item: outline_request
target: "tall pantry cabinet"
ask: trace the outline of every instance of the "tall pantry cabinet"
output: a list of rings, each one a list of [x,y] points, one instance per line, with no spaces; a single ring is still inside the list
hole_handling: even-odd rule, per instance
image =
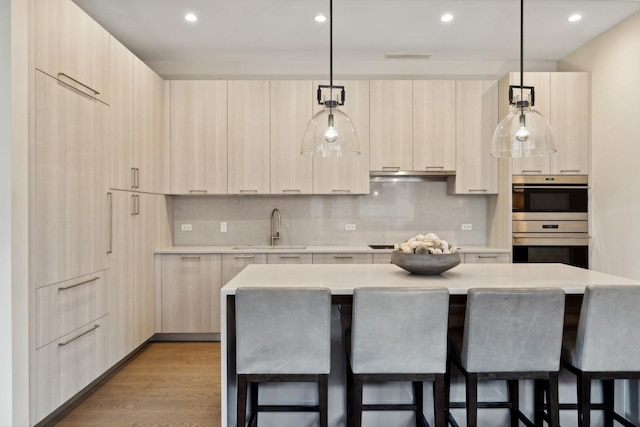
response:
[[[165,193],[168,180],[164,158],[164,82],[129,52],[70,0],[34,0],[34,30],[33,114],[31,118],[30,161],[33,195],[30,200],[30,286],[33,297],[30,312],[32,339],[31,424],[39,423],[155,333],[154,249],[170,244],[170,207],[161,193]],[[123,174],[117,170],[124,162],[128,168]]]

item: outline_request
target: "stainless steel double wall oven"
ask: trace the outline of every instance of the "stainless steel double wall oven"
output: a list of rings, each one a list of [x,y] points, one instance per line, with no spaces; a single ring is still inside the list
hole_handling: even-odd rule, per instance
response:
[[[588,243],[589,239],[588,216],[588,177],[581,175],[570,176],[560,175],[534,176],[518,175],[512,178],[513,263],[542,262],[555,262],[588,268]]]

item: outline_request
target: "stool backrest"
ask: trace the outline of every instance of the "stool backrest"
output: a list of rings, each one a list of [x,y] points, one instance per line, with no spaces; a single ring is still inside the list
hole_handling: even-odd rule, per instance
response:
[[[561,351],[563,328],[565,294],[561,289],[539,288],[537,289],[472,289],[468,292],[461,361],[466,370],[470,372],[549,372],[558,371]]]
[[[575,359],[577,367],[586,371],[640,371],[640,286],[587,286],[581,308],[580,317],[576,339]]]
[[[236,319],[236,371],[241,374],[328,374],[330,370],[330,327],[331,295],[329,290],[324,288],[274,288],[237,288],[235,297]]]
[[[448,290],[443,288],[359,288],[354,290],[351,351],[351,365],[354,373],[444,373],[446,368],[447,330],[449,298]]]

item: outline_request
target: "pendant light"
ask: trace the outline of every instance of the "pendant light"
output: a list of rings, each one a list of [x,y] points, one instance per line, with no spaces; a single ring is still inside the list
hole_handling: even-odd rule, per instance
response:
[[[313,116],[306,128],[301,147],[301,155],[316,155],[324,157],[339,157],[347,155],[359,155],[360,151],[357,133],[350,118],[337,108],[345,103],[345,91],[344,86],[337,86],[333,84],[333,21],[332,6],[333,0],[330,0],[330,12],[329,16],[330,30],[330,74],[329,85],[319,85],[317,91],[317,98],[318,104],[323,106],[322,110]],[[323,89],[328,93],[328,97],[323,96]]]
[[[509,86],[509,97],[510,111],[508,115],[500,121],[493,135],[491,155],[497,157],[517,158],[547,155],[556,152],[552,130],[547,120],[538,112],[532,108],[535,103],[535,90],[533,86],[524,86],[523,73],[523,27],[524,19],[523,6],[524,0],[520,0],[520,86]],[[519,94],[514,95],[514,89],[519,89]]]

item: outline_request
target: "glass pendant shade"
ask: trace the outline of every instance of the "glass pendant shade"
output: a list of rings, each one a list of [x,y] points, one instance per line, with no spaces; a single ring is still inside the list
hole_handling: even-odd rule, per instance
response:
[[[308,124],[302,141],[301,154],[306,155],[313,155],[325,157],[340,157],[350,155],[360,155],[358,136],[352,122],[346,114],[334,107],[329,107],[327,102],[321,111],[314,115]]]
[[[493,135],[491,155],[497,157],[521,158],[547,155],[556,152],[555,144],[551,127],[546,119],[536,110],[532,109],[528,100],[522,101],[516,100],[507,116],[500,121]]]

